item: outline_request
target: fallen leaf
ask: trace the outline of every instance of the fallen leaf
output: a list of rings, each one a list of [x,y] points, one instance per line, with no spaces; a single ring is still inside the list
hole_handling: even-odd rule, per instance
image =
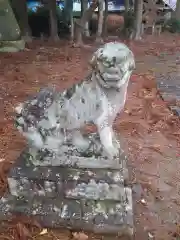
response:
[[[163,154],[163,150],[161,150],[161,146],[158,144],[154,144],[150,146],[148,146],[148,148],[153,150],[162,155]]]
[[[16,228],[18,235],[20,240],[27,240],[27,239],[32,237],[31,233],[30,232],[25,225],[21,223],[17,223]]]
[[[88,238],[88,237],[85,233],[81,232],[77,233],[78,232],[76,232],[72,233],[72,234],[74,238],[74,239],[79,240],[87,240]]]
[[[152,234],[149,232],[148,235],[148,239],[153,239],[154,238]]]
[[[145,199],[141,199],[140,202],[145,205],[146,203]]]
[[[48,231],[45,227],[39,234],[40,235],[44,235],[48,233]]]

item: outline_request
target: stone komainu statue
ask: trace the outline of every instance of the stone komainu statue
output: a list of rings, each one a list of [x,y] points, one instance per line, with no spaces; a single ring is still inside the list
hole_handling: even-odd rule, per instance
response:
[[[105,153],[111,158],[116,156],[119,151],[118,143],[112,129],[112,125],[118,112],[122,110],[124,106],[126,98],[128,83],[133,70],[135,67],[135,61],[132,51],[124,44],[116,42],[110,42],[101,47],[94,53],[90,62],[92,69],[91,74],[83,81],[60,93],[53,89],[46,88],[39,91],[36,96],[16,107],[16,124],[19,131],[31,142],[32,146],[38,149],[47,149],[50,151],[58,151],[65,142],[70,141],[73,146],[85,152],[88,148],[90,143],[83,135],[80,130],[86,123],[94,123],[97,127],[101,143]]]

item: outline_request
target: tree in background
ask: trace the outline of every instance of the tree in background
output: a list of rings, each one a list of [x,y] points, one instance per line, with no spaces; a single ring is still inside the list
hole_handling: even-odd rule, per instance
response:
[[[28,16],[27,5],[26,0],[12,0],[12,6],[15,13],[15,15],[19,23],[19,24],[21,31],[22,36],[26,42],[30,41],[32,40],[31,35],[31,31],[28,22]]]
[[[82,35],[88,36],[90,35],[89,30],[89,22],[92,18],[92,16],[96,8],[98,8],[98,23],[96,37],[96,42],[102,42],[103,38],[107,33],[107,26],[106,21],[107,23],[108,7],[108,0],[93,0],[88,8],[88,0],[81,0],[81,18],[74,21],[73,14],[73,0],[64,0],[65,9],[64,7],[64,13],[63,17],[64,21],[71,25],[71,39],[75,40],[75,36],[76,40],[77,45],[83,45]],[[141,32],[142,27],[143,9],[143,0],[135,0],[134,9],[130,9],[130,4],[129,0],[125,0],[125,30],[131,28],[131,34],[126,34],[126,36],[138,40],[141,38],[142,30]],[[27,40],[31,39],[31,32],[28,23],[28,14],[27,9],[26,0],[11,0],[13,4],[14,8],[17,13],[19,22],[21,28],[22,34]],[[49,12],[50,38],[56,41],[59,39],[58,32],[58,26],[57,11],[56,0],[41,0],[47,8]],[[76,36],[74,35],[74,22],[76,27]],[[105,10],[103,9],[105,4]],[[180,0],[177,1],[180,2]]]
[[[124,2],[125,8],[125,15],[128,14],[130,7],[130,5],[129,0],[125,0]]]
[[[105,37],[107,31],[106,24],[108,12],[108,0],[93,0],[89,7],[89,8],[82,7],[84,6],[83,0],[81,0],[82,15],[80,20],[78,21],[76,21],[77,31],[77,35],[76,42],[78,46],[83,44],[82,37],[82,35],[84,32],[87,37],[86,31],[87,33],[87,25],[86,25],[92,18],[94,12],[97,7],[98,9],[98,24],[96,36],[96,42],[100,42],[99,43],[103,42],[103,36]],[[105,7],[105,12],[104,9],[104,5]]]
[[[82,17],[83,12],[87,10],[88,8],[88,0],[85,0],[81,1],[81,15]],[[84,33],[86,37],[89,37],[90,36],[89,27],[89,21],[88,20],[83,24],[85,24],[84,27]]]
[[[124,26],[123,31],[122,33],[126,36],[124,37],[137,40],[141,39],[142,29],[143,11],[143,0],[135,0],[134,2],[134,6],[130,8],[130,5],[129,0],[125,0],[125,4],[124,21]]]
[[[136,40],[140,40],[141,39],[142,29],[143,12],[143,0],[135,0],[134,11],[135,20],[134,23],[134,31],[133,36],[134,34],[133,38]]]
[[[76,21],[76,42],[77,46],[81,46],[83,45],[82,34],[83,34],[86,22],[89,22],[92,17],[93,13],[98,6],[98,0],[93,0],[88,9],[83,9],[82,15],[80,19]],[[82,1],[84,0],[81,0],[81,7],[82,5]]]
[[[107,24],[108,10],[108,0],[104,0],[105,7],[104,12],[103,27],[102,33],[102,37],[105,38],[107,35]]]
[[[74,40],[74,26],[73,11],[73,0],[65,0],[64,3],[64,8],[62,16],[62,18],[67,25],[67,27],[70,23],[71,29],[71,40]]]
[[[96,35],[96,42],[100,42],[99,43],[103,42],[102,35],[103,28],[104,16],[104,0],[98,0],[98,27]]]
[[[52,40],[57,41],[59,40],[58,31],[58,23],[56,9],[56,0],[48,0],[49,15],[50,27],[50,36]]]
[[[174,15],[175,19],[180,21],[180,0],[177,0],[176,5],[176,9]]]
[[[154,34],[156,25],[160,19],[160,17],[158,14],[158,6],[156,5],[156,1],[152,0],[135,0],[133,14],[132,11],[129,11],[128,14],[131,12],[132,17],[129,25],[133,23],[132,32],[130,38],[132,38],[136,40],[140,40],[144,32],[144,28],[145,29],[151,28],[152,32],[152,34]],[[125,20],[126,21],[128,18],[125,19]],[[133,22],[132,20],[133,18]]]
[[[125,0],[125,5],[124,20],[124,25],[122,31],[123,29],[122,33],[126,38],[130,38],[131,37],[132,39],[132,35],[134,31],[134,24],[135,18],[134,13],[134,9],[132,9],[130,8],[130,4],[129,0]]]
[[[167,17],[166,26],[167,30],[168,30],[172,33],[180,33],[180,0],[177,0],[176,3],[176,7],[175,11],[171,13],[171,19],[168,15]]]

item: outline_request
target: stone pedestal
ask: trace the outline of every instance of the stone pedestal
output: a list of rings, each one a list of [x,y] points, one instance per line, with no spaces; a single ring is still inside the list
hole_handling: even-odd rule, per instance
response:
[[[33,216],[45,227],[65,227],[77,231],[82,230],[101,234],[126,235],[133,236],[132,192],[128,184],[128,173],[126,165],[126,159],[112,126],[118,112],[122,110],[125,103],[128,83],[135,65],[134,56],[130,49],[122,43],[112,42],[104,45],[94,53],[90,62],[92,70],[91,74],[81,82],[62,92],[58,92],[54,89],[48,88],[42,89],[33,97],[16,107],[16,126],[19,131],[28,141],[30,148],[23,152],[9,173],[8,182],[10,194],[1,200],[1,215],[6,216],[10,213],[22,213]],[[87,124],[94,124],[97,128],[97,134],[88,134],[84,128]]]
[[[102,234],[112,234],[116,235],[123,234],[131,236],[133,235],[132,193],[130,188],[127,183],[128,177],[128,171],[126,165],[126,157],[122,151],[118,158],[114,160],[107,159],[104,157],[84,157],[65,155],[63,157],[51,159],[37,160],[33,165],[30,160],[28,150],[25,150],[13,166],[8,176],[8,181],[10,194],[5,196],[1,200],[1,215],[4,217],[11,213],[21,213],[35,217],[44,227],[51,227],[55,228],[64,227],[76,230],[82,230]]]

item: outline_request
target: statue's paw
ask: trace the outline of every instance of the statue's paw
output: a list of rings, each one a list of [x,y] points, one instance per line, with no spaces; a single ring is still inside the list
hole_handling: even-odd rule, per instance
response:
[[[121,147],[120,143],[115,137],[113,140],[113,144],[115,147],[116,148],[120,149]]]
[[[108,155],[108,157],[113,158],[114,158],[118,157],[119,153],[119,149],[113,146],[109,147],[108,146],[108,150],[107,148],[106,151]]]

